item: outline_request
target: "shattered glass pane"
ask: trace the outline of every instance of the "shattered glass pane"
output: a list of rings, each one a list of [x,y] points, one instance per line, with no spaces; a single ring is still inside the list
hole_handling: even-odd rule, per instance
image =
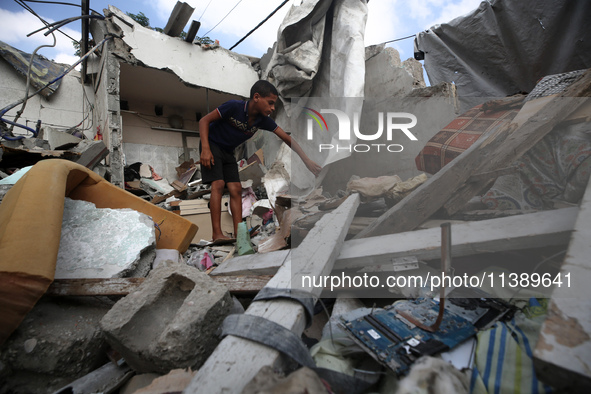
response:
[[[55,278],[100,278],[123,277],[134,269],[137,264],[141,254],[144,250],[155,245],[155,231],[153,222],[149,216],[130,209],[99,209],[91,202],[70,199],[66,197],[64,208],[61,237],[56,268]]]

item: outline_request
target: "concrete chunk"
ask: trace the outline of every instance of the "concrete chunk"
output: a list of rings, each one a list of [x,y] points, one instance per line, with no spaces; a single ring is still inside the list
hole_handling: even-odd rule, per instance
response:
[[[20,325],[0,349],[0,364],[4,363],[9,369],[4,376],[0,367],[0,393],[43,393],[51,392],[72,381],[87,374],[107,362],[106,351],[108,347],[98,326],[100,320],[114,304],[106,298],[85,297],[87,298],[68,297],[59,300],[44,298],[30,311]]]
[[[138,290],[122,299],[105,315],[100,324],[108,343],[121,354],[130,366],[138,372],[151,372],[166,373],[173,369],[190,367],[199,368],[217,346],[219,339],[216,333],[224,318],[229,314],[233,304],[227,288],[215,282],[197,269],[183,264],[165,263],[153,270]]]

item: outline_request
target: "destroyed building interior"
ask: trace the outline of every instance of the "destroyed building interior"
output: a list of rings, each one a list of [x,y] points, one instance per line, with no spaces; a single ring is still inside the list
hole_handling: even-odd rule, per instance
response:
[[[471,13],[415,34],[414,57],[403,61],[392,46],[363,44],[368,10],[367,0],[303,0],[288,11],[271,48],[259,59],[179,35],[191,19],[193,7],[178,1],[163,33],[146,28],[115,6],[76,20],[87,35],[78,66],[60,64],[0,42],[0,393],[440,393],[591,392],[591,138],[591,2],[584,0],[486,0]],[[242,188],[242,219],[236,235],[228,195],[222,197],[221,228],[231,241],[213,240],[209,201],[211,189],[201,180],[199,119],[229,100],[248,100],[252,84],[262,79],[272,82],[280,94],[273,117],[323,170],[315,177],[279,138],[263,129],[235,150]]]

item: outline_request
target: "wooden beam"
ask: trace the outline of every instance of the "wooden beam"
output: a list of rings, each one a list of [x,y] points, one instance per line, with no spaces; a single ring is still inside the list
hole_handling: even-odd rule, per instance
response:
[[[124,296],[137,289],[146,278],[90,278],[88,279],[56,279],[50,286],[46,294],[50,296]],[[271,275],[235,275],[231,276],[222,276],[216,277],[210,276],[213,280],[226,286],[232,294],[241,294],[256,293],[262,289],[272,277]]]
[[[243,388],[259,371],[264,366],[281,367],[283,362],[279,352],[263,345],[230,335],[225,337],[198,372],[183,393],[198,393],[242,392]],[[280,289],[293,288],[301,275],[323,275],[331,271],[335,260],[344,241],[345,236],[359,203],[359,196],[354,194],[332,213],[324,216],[316,225],[302,242],[298,249],[300,253],[292,254],[269,283],[267,287]],[[297,301],[283,300],[255,301],[247,309],[246,314],[262,317],[286,327],[299,336],[303,331],[305,323],[305,315],[303,307]],[[322,288],[307,289],[317,297],[320,293]]]
[[[578,207],[560,209],[480,221],[452,224],[452,257],[456,257],[495,252],[527,249],[548,246],[567,245],[578,213]],[[381,265],[384,271],[388,271],[394,259],[403,257],[414,256],[421,260],[430,260],[439,259],[441,255],[441,228],[427,229],[346,241],[335,264],[335,269],[353,269]]]
[[[538,378],[561,392],[589,392],[591,388],[591,261],[591,182],[589,182],[583,199],[565,259],[561,268],[559,278],[563,283],[559,286],[555,283],[546,319],[541,328],[533,359]]]
[[[211,276],[214,277],[229,275],[274,275],[288,258],[290,250],[281,250],[262,254],[258,253],[253,255],[238,256],[224,262],[223,262],[211,272]]]
[[[495,171],[504,167],[518,159],[541,140],[559,124],[580,108],[587,104],[591,95],[591,70],[585,73],[580,79],[572,84],[564,93],[557,97],[550,96],[528,102],[522,109],[521,113],[530,104],[534,105],[536,101],[544,102],[544,100],[548,101],[543,108],[533,115],[505,140],[487,160],[483,160],[475,170],[475,173],[490,172]],[[443,206],[450,216],[457,212],[475,195],[488,185],[491,179],[465,183],[455,192],[450,200]],[[519,113],[513,121],[517,121],[520,116]]]
[[[486,253],[536,248],[550,246],[567,245],[578,213],[577,207],[555,210],[456,224],[452,224],[452,257],[458,257]],[[336,270],[353,269],[368,267],[380,267],[384,271],[392,271],[393,260],[405,257],[415,257],[420,260],[432,260],[441,258],[441,238],[440,227],[426,229],[346,241],[334,265]],[[265,255],[250,255],[232,259],[216,268],[212,275],[219,270],[218,275],[273,274],[283,263],[279,251]]]
[[[591,71],[588,72],[576,82],[560,97],[546,98],[549,102],[520,125],[516,120],[498,130],[492,130],[481,137],[473,145],[400,202],[391,208],[354,238],[359,238],[413,230],[447,203],[446,210],[452,212],[462,206],[484,186],[481,182],[468,182],[471,175],[489,172],[504,167],[518,158],[542,138],[557,124],[573,113],[588,101],[580,96],[591,95]],[[527,102],[524,108],[534,107],[537,100]]]
[[[496,170],[491,171],[484,173],[471,175],[467,182],[472,183],[479,182],[481,183],[493,181],[500,176],[505,175],[511,174],[517,172],[517,167],[507,167]]]

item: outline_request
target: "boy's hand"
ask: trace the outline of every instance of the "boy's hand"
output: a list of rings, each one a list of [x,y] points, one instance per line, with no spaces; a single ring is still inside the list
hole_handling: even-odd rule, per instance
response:
[[[200,164],[206,168],[210,169],[214,164],[214,158],[212,154],[210,149],[202,149],[202,151],[200,157]]]
[[[313,173],[316,176],[318,176],[322,169],[322,167],[315,162],[309,159],[304,162],[309,171]]]

